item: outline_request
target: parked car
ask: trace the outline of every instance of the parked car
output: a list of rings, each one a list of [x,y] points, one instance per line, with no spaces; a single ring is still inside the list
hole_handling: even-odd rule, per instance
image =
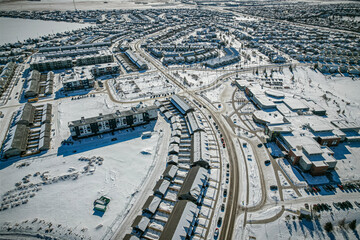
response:
[[[271,163],[271,161],[269,160],[265,160],[264,162],[266,166],[270,165]]]
[[[214,234],[214,239],[217,239],[219,235],[219,228],[216,228]]]
[[[219,217],[218,221],[217,222],[217,226],[220,227],[221,227],[222,221],[222,217]]]

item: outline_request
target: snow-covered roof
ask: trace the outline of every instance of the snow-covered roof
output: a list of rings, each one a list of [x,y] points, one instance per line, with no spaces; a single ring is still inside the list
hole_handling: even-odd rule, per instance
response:
[[[194,165],[198,165],[203,167],[208,168],[210,167],[209,160],[209,155],[207,149],[206,142],[207,144],[207,136],[205,132],[203,131],[198,131],[200,132],[195,132],[192,137],[192,143],[191,148],[192,146],[191,157],[191,163]]]
[[[173,154],[168,156],[168,161],[166,161],[170,164],[178,164],[178,155],[175,155]]]
[[[283,116],[277,111],[267,112],[260,110],[258,110],[253,113],[253,117],[258,120],[266,124],[271,125],[280,124],[284,123],[283,118]]]
[[[170,184],[170,182],[169,181],[164,179],[160,179],[156,184],[154,188],[153,187],[154,194],[158,194],[162,196],[165,194]]]
[[[166,169],[164,170],[163,174],[163,178],[171,181],[175,176],[177,172],[178,168],[176,165],[168,165]]]
[[[176,136],[174,136],[170,138],[170,143],[180,144],[180,138]]]
[[[209,175],[208,170],[199,166],[195,166],[190,169],[178,194],[179,201],[180,200],[189,200],[195,203],[198,202],[204,192],[204,189],[207,183]]]
[[[173,130],[171,131],[171,135],[172,137],[176,136],[180,137],[181,135],[181,131],[179,130]]]
[[[168,111],[167,110],[164,114],[164,115],[167,119],[171,119],[173,115]]]
[[[144,232],[146,229],[150,221],[150,219],[144,216],[140,215],[136,217],[132,225],[131,226],[131,227],[141,231]]]
[[[303,103],[300,99],[290,98],[285,98],[284,102],[292,111],[303,110],[309,110],[309,107]]]
[[[8,150],[10,150],[15,149],[19,151],[24,151],[26,150],[27,140],[29,129],[27,126],[19,124],[20,125],[16,125],[9,130],[8,136],[4,143],[4,147],[3,150],[6,156]]]
[[[154,214],[158,207],[161,201],[161,198],[160,198],[156,196],[153,195],[149,197],[145,203],[142,209],[144,210],[142,211],[150,212],[148,213]]]
[[[200,126],[199,122],[194,112],[190,112],[186,114],[186,118],[187,122],[186,120],[189,130],[190,134],[193,134],[194,132],[203,130]]]
[[[184,114],[193,110],[193,108],[180,97],[177,95],[173,95],[171,99],[171,101],[178,110],[183,114]]]
[[[182,200],[177,202],[171,214],[169,219],[166,224],[162,233],[159,240],[182,240],[187,238],[187,233],[192,231],[191,229],[194,227],[196,218],[199,212],[199,210],[195,204],[188,201]]]
[[[178,154],[180,149],[179,150],[179,145],[177,144],[170,144],[169,147],[169,153],[172,154]]]
[[[69,122],[68,125],[70,127],[80,126],[87,125],[93,123],[102,122],[107,120],[130,116],[141,113],[144,113],[150,110],[156,109],[158,108],[154,105],[150,106],[148,106],[140,108],[131,108],[131,110],[121,111],[123,112],[118,111],[115,113],[103,115],[101,113],[99,116],[88,118],[82,118],[82,119]]]
[[[359,125],[354,122],[350,122],[346,120],[335,120],[331,121],[332,124],[341,130],[350,130],[359,131],[360,129],[360,125]]]

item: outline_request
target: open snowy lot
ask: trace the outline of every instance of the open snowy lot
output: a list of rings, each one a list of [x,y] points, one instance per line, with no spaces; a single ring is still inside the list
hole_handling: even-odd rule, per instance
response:
[[[149,98],[160,95],[174,93],[178,89],[163,76],[157,73],[150,73],[146,74],[124,77],[117,79],[113,79],[109,81],[109,86],[115,97],[119,100],[124,100],[122,101],[144,98]]]
[[[216,71],[206,70],[202,69],[196,70],[188,70],[184,68],[182,69],[184,70],[174,70],[172,71],[172,75],[181,83],[186,87],[195,89],[201,87],[203,87],[212,83],[218,79],[223,73]]]

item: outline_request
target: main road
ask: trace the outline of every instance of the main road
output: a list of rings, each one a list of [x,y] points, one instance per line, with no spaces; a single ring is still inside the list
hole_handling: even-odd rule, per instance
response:
[[[222,228],[220,235],[220,239],[232,239],[232,237],[237,215],[237,209],[239,194],[239,170],[235,147],[230,134],[229,130],[224,123],[225,122],[221,115],[213,110],[209,107],[207,109],[219,128],[227,145],[228,158],[230,162],[230,186],[228,190],[227,201],[227,206],[225,214],[226,218],[224,220]],[[141,39],[134,44],[136,51],[156,68],[165,76],[177,86],[184,92],[200,103],[204,106],[208,105],[194,92],[186,88],[180,83],[150,56],[146,53],[140,48]]]

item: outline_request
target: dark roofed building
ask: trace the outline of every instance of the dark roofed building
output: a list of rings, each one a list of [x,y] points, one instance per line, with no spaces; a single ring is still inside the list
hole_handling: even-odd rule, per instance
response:
[[[163,178],[167,180],[172,181],[176,175],[178,169],[179,168],[175,165],[170,164],[170,166],[169,164],[165,170],[164,170],[163,174]]]
[[[137,231],[140,231],[142,234],[146,229],[147,227],[150,222],[150,219],[144,216],[140,215],[136,217],[132,225],[130,226],[133,228]]]
[[[155,195],[158,195],[162,197],[164,196],[170,184],[170,182],[169,181],[164,179],[160,179],[156,184],[154,188],[153,189]]]
[[[203,131],[203,129],[201,128],[199,123],[194,113],[195,112],[191,112],[186,115],[186,120],[188,121],[186,121],[189,131],[191,135],[195,132],[199,131]]]
[[[180,200],[176,204],[165,226],[161,235],[160,236],[159,240],[179,240],[190,239],[195,229],[195,227],[199,210],[194,203],[188,201]]]
[[[178,155],[177,155],[172,154],[168,156],[168,161],[167,159],[168,164],[170,164],[177,165],[178,163]]]
[[[20,125],[16,125],[11,129],[10,130],[8,135],[8,139],[5,140],[4,147],[3,152],[4,150],[4,155],[6,158],[14,156],[19,155],[26,151],[28,137],[29,129],[26,125],[24,125],[18,124]]]
[[[151,215],[155,214],[156,211],[161,201],[161,198],[153,195],[149,197],[142,208],[143,212],[150,213]]]
[[[207,151],[206,143],[207,137],[206,133],[203,131],[194,132],[192,136],[192,142],[191,147],[192,145],[191,154],[191,164],[194,166],[200,166],[205,168],[208,169],[210,168],[209,159],[209,155]]]
[[[30,74],[29,78],[28,79],[28,87],[26,88],[24,96],[27,98],[31,97],[35,97],[38,96],[39,92],[40,84],[40,77],[41,75],[39,71],[35,70],[33,70]]]
[[[194,166],[196,167],[191,168],[187,175],[181,188],[178,194],[178,199],[181,200],[187,200],[191,201],[196,204],[200,205],[202,201],[203,196],[205,193],[206,189],[208,186],[208,172],[206,169],[199,166]]]
[[[26,103],[19,111],[19,116],[15,118],[15,120],[16,124],[20,124],[28,126],[33,124],[34,119],[35,107],[29,103]]]
[[[186,102],[185,101],[183,98],[177,95],[173,95],[171,99],[171,103],[180,111],[180,113],[184,115],[189,112],[194,110],[191,106],[191,105]]]

